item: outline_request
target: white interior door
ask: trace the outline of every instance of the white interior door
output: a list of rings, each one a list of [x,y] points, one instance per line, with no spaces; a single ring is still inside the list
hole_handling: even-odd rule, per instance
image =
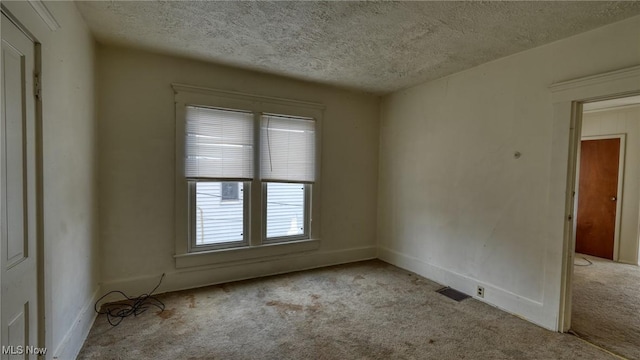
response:
[[[0,342],[3,346],[0,359],[25,359],[36,358],[34,354],[29,354],[31,348],[37,346],[38,330],[37,266],[36,245],[37,230],[36,213],[36,126],[34,84],[35,52],[34,43],[3,14],[1,25],[1,79],[0,172],[1,223],[0,228]]]

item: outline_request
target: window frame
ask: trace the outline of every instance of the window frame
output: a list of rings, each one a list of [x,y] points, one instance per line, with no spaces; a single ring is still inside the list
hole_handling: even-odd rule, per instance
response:
[[[181,84],[171,84],[175,97],[175,188],[174,196],[175,204],[175,259],[177,268],[225,263],[319,249],[320,244],[321,145],[322,123],[325,108],[323,104],[221,90],[211,89]],[[254,116],[254,180],[244,181],[244,240],[241,245],[238,242],[195,246],[195,183],[202,180],[187,179],[184,175],[185,133],[185,124],[186,106],[199,106],[252,112]],[[313,118],[315,122],[315,138],[316,144],[315,163],[316,179],[313,184],[305,184],[305,234],[266,239],[266,181],[260,180],[260,127],[261,115],[274,114],[294,117]],[[234,179],[211,179],[210,181],[232,181]]]

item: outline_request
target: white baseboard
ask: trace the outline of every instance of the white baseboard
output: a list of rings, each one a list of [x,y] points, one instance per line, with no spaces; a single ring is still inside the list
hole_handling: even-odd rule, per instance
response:
[[[545,315],[545,308],[541,302],[523,297],[509,291],[473,278],[463,275],[423,261],[415,257],[400,253],[384,247],[378,247],[378,258],[393,265],[416,273],[435,282],[448,286],[469,295],[478,300],[522,318],[547,329],[555,331],[557,324],[552,321],[546,321],[549,317]],[[480,298],[476,296],[477,286],[483,286],[485,290],[484,298]]]
[[[100,295],[100,286],[94,292],[89,300],[85,304],[74,320],[74,323],[64,336],[61,342],[53,353],[53,359],[65,360],[68,359],[76,359],[88,335],[97,315],[94,310],[94,305]]]
[[[218,284],[311,269],[365,260],[376,259],[376,246],[370,246],[334,251],[323,251],[295,254],[278,258],[220,267],[203,267],[191,269],[181,269],[165,273],[165,278],[156,293],[162,293],[182,290]],[[110,291],[119,290],[130,296],[137,296],[150,291],[158,284],[161,274],[102,283],[102,293],[105,294]],[[106,298],[106,302],[115,300]]]

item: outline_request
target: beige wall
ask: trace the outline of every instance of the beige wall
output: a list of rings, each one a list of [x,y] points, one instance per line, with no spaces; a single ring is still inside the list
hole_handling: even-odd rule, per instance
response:
[[[79,351],[93,319],[93,303],[99,287],[99,268],[100,260],[97,253],[97,195],[96,162],[97,158],[94,81],[94,42],[74,4],[70,2],[46,2],[47,6],[61,27],[55,31],[50,30],[27,2],[6,2],[2,4],[42,43],[43,129],[43,196],[44,214],[46,334],[47,358],[72,359]]]
[[[383,99],[381,110],[378,237],[380,258],[475,295],[477,285],[485,286],[485,301],[551,329],[558,326],[561,262],[563,216],[551,219],[548,214],[564,214],[565,198],[549,194],[565,194],[566,174],[552,173],[554,159],[566,157],[569,147],[569,137],[558,140],[553,135],[560,129],[568,134],[569,122],[555,125],[551,94],[548,88],[552,83],[640,64],[640,16],[485,64],[444,78],[391,94]],[[523,155],[519,158],[513,158],[516,151]]]
[[[640,106],[622,108],[602,111],[587,112],[583,115],[582,136],[621,134],[626,134],[626,155],[623,180],[623,186],[622,207],[620,215],[619,256],[618,261],[633,264],[638,264],[638,236],[640,196]]]
[[[378,150],[378,98],[370,95],[195,61],[122,48],[100,45],[98,49],[99,112],[100,233],[104,290],[115,288],[136,292],[150,291],[162,272],[168,274],[160,291],[164,291],[367,258],[375,257],[376,207]],[[175,267],[174,216],[175,124],[174,95],[170,85],[174,82],[218,89],[322,103],[326,106],[323,119],[322,140],[321,249],[315,252],[272,258],[265,262],[240,263],[178,271]]]

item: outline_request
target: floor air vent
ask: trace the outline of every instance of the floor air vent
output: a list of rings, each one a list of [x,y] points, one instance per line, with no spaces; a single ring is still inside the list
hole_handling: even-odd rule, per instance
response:
[[[463,293],[449,287],[445,287],[435,291],[445,296],[458,302],[471,297]]]

